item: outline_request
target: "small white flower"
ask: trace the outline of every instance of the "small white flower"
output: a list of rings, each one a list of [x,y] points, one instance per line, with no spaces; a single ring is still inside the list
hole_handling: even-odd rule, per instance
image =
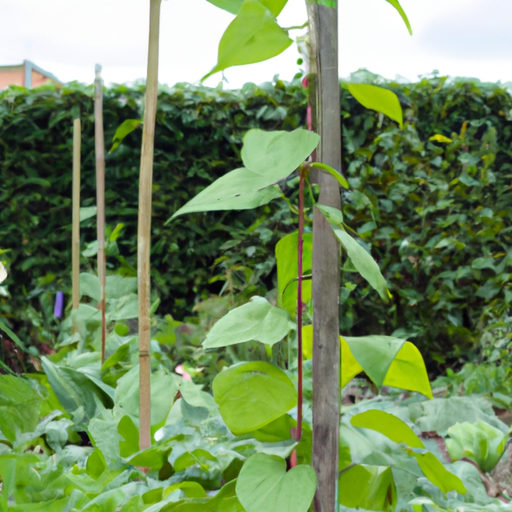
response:
[[[0,283],[4,281],[7,277],[8,274],[7,273],[2,263],[0,261]]]

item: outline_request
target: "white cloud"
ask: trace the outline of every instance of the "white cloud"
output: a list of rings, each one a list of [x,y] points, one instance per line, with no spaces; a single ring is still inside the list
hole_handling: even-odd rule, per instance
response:
[[[340,77],[363,67],[392,79],[398,74],[413,79],[436,68],[443,74],[473,76],[486,80],[512,80],[512,58],[508,53],[512,43],[512,32],[508,26],[512,13],[512,2],[508,0],[401,0],[414,29],[414,36],[410,36],[397,12],[385,0],[340,0],[339,12],[340,38]],[[144,77],[146,70],[148,15],[148,0],[3,0],[0,22],[0,64],[13,64],[28,59],[51,72],[64,81],[77,80],[89,83],[94,79],[94,65],[99,62],[103,67],[103,76],[106,82],[130,82]],[[167,0],[162,3],[160,62],[160,81],[169,84],[183,81],[196,82],[215,65],[219,38],[233,17],[203,0]],[[229,69],[224,73],[231,87],[237,87],[248,81],[263,82],[278,73],[288,80],[298,71],[296,47],[292,47],[279,57],[265,63]],[[283,26],[299,25],[306,21],[305,0],[290,0],[279,20]],[[214,86],[223,78],[219,73],[205,83]]]

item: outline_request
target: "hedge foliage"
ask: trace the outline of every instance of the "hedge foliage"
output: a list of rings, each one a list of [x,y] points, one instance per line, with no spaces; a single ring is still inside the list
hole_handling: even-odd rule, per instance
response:
[[[345,218],[382,267],[395,299],[387,306],[345,267],[344,278],[349,284],[340,291],[342,332],[349,334],[383,333],[409,337],[439,363],[473,357],[475,347],[482,342],[485,356],[496,359],[506,354],[509,340],[508,308],[512,299],[511,185],[512,99],[503,87],[434,77],[412,84],[384,83],[398,94],[404,109],[406,125],[401,131],[396,124],[358,105],[345,89],[341,88],[344,160],[351,191],[344,193]],[[248,128],[293,129],[304,124],[306,96],[298,80],[287,84],[280,81],[229,92],[182,84],[161,90],[157,117],[152,260],[155,291],[163,300],[158,312],[184,317],[198,299],[219,292],[224,279],[229,290],[263,293],[274,286],[273,248],[281,232],[291,231],[294,220],[283,202],[251,212],[188,215],[165,227],[164,223],[177,208],[220,175],[240,165],[241,139]],[[35,322],[39,330],[52,331],[51,294],[57,290],[69,291],[70,252],[72,116],[80,108],[83,124],[82,206],[94,205],[93,89],[73,83],[59,90],[46,88],[30,91],[14,87],[0,95],[0,246],[10,267],[9,298],[2,298],[2,315],[14,322]],[[107,159],[107,221],[112,228],[124,224],[119,240],[111,245],[109,264],[133,275],[135,263],[140,131],[135,131]],[[107,141],[124,119],[140,118],[144,87],[117,86],[105,91],[105,128]],[[82,223],[84,244],[95,239],[94,219]],[[368,73],[354,77],[377,84],[383,80]]]

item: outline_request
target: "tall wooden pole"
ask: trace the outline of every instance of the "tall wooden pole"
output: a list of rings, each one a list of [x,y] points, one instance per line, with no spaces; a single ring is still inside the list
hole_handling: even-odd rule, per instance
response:
[[[313,329],[314,334],[313,357],[313,464],[318,480],[318,486],[314,501],[314,512],[338,512],[338,460],[340,408],[340,355],[339,332],[339,283],[340,249],[329,225],[321,213],[315,208],[313,224]],[[317,130],[321,137],[318,159],[341,172],[340,90],[338,71],[338,9],[318,5],[308,4],[308,11],[311,52],[311,78],[316,90]],[[320,186],[319,203],[341,209],[340,191],[336,179],[326,173],[319,172],[316,180]]]
[[[100,284],[100,302],[99,306],[101,311],[101,364],[103,364],[105,359],[106,327],[105,323],[106,275],[105,236],[105,151],[103,121],[103,83],[100,75],[101,71],[101,66],[96,64],[95,75],[95,138],[96,172],[97,208],[97,233],[98,251],[97,256],[98,276]]]
[[[151,447],[151,436],[150,432],[151,420],[150,381],[151,371],[150,348],[150,258],[151,235],[152,188],[154,145],[158,84],[159,29],[161,0],[150,0],[150,19],[148,61],[141,160],[139,192],[138,241],[137,253],[138,257],[139,333],[140,393],[140,410],[139,414],[140,424],[139,445],[141,450]]]
[[[80,191],[81,169],[81,123],[80,118],[75,118],[73,124],[73,174],[72,197],[72,306],[73,310],[79,309],[80,293],[79,285],[80,263]],[[76,326],[73,324],[73,332],[76,332]]]

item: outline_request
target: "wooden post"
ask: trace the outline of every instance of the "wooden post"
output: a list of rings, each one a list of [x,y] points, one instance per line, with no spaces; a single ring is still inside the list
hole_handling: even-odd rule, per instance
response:
[[[314,512],[338,512],[338,460],[340,408],[340,355],[339,332],[339,285],[340,249],[329,225],[321,213],[315,208],[313,226],[313,330],[314,334],[313,359],[313,465],[318,478],[318,486],[314,501]],[[316,90],[316,98],[317,130],[321,137],[318,159],[341,172],[340,87],[338,73],[338,9],[319,5],[308,4],[311,53],[311,78]],[[341,209],[340,191],[336,179],[326,173],[318,172],[316,181],[320,186],[319,203]]]
[[[150,0],[150,21],[147,78],[146,83],[145,105],[139,188],[138,244],[137,250],[138,262],[139,333],[140,388],[139,393],[140,403],[139,416],[140,420],[139,437],[140,450],[151,447],[151,436],[150,432],[151,420],[150,382],[151,372],[150,345],[150,258],[151,236],[152,189],[154,143],[158,86],[159,29],[161,0]]]
[[[96,65],[95,72],[96,76],[95,81],[95,138],[96,172],[97,208],[97,233],[98,251],[97,256],[98,276],[100,284],[100,300],[99,307],[101,311],[101,364],[103,364],[105,359],[106,327],[105,323],[106,277],[105,235],[105,151],[103,121],[103,83],[100,75],[101,71],[101,65]]]
[[[72,198],[72,309],[75,310],[79,308],[80,294],[79,284],[80,264],[80,192],[81,170],[81,123],[80,118],[75,118],[73,124],[73,175]],[[73,333],[76,333],[76,326],[73,324]]]

